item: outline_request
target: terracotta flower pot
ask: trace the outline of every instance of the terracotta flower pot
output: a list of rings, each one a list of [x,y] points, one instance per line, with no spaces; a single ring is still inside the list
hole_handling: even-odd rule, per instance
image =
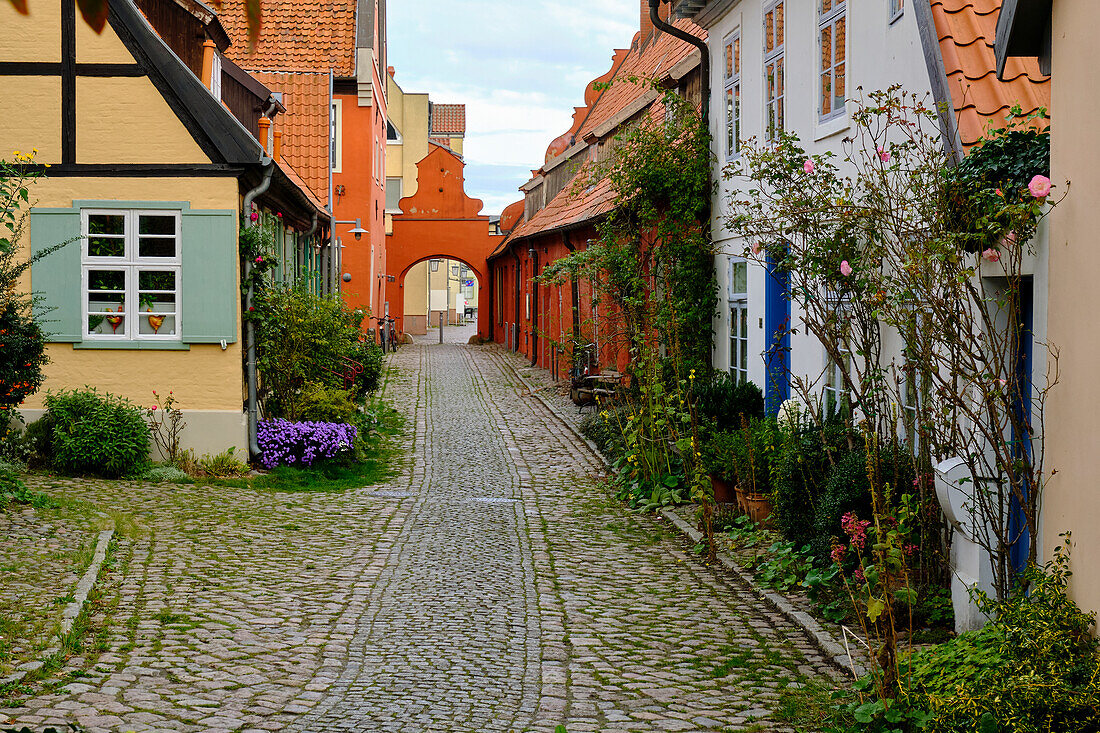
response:
[[[736,501],[736,496],[733,487],[724,479],[714,474],[710,474],[710,480],[712,485],[714,502],[721,504],[732,503]]]
[[[770,496],[762,494],[745,494],[742,505],[746,513],[752,521],[764,528],[771,528],[772,501]]]

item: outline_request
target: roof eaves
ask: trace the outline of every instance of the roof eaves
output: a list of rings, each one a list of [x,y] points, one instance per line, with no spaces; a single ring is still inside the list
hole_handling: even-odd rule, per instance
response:
[[[961,161],[964,155],[952,98],[949,88],[943,56],[939,38],[930,4],[924,0],[912,3],[918,28],[920,41],[925,59],[931,88],[936,105],[941,135],[950,157],[955,162]]]
[[[171,50],[151,26],[132,0],[115,0],[110,5],[109,22],[126,47],[148,74],[150,79],[206,154],[216,163],[237,164],[259,164],[263,154],[262,147],[243,126]]]

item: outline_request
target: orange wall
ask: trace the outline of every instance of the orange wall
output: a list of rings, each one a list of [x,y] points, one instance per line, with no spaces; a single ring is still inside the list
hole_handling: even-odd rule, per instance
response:
[[[357,241],[348,232],[355,224],[337,224],[335,232],[343,244],[343,272],[351,275],[351,281],[341,283],[344,299],[350,306],[370,311],[372,317],[378,317],[385,312],[385,294],[384,279],[387,274],[386,239],[384,221],[384,165],[386,130],[386,115],[385,100],[376,91],[382,88],[376,80],[373,106],[359,106],[357,96],[353,94],[337,94],[336,98],[342,100],[341,139],[342,147],[341,172],[333,174],[333,187],[342,186],[345,194],[333,196],[335,219],[350,221],[361,219],[363,228],[370,232]],[[380,146],[382,163],[379,176],[374,175]]]

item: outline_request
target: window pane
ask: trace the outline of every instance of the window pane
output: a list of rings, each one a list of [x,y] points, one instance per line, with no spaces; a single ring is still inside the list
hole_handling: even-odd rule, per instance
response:
[[[124,316],[88,315],[88,335],[121,335],[125,334],[125,327]]]
[[[846,94],[845,87],[845,64],[838,64],[835,71],[834,96],[834,109],[840,109],[843,107]]]
[[[139,311],[143,313],[155,313],[160,314],[176,312],[176,299],[174,294],[154,293],[156,294],[144,293],[139,293]]]
[[[141,215],[139,219],[139,234],[175,235],[176,231],[176,219],[174,216],[154,215]]]
[[[837,19],[835,26],[835,57],[838,64],[845,62],[846,25],[845,18],[842,16]]]
[[[827,71],[832,67],[832,27],[827,26],[821,29],[821,61],[820,70]]]
[[[783,2],[776,4],[775,13],[775,47],[778,48],[784,45],[784,25]]]
[[[175,272],[169,271],[139,271],[138,286],[141,291],[157,290],[174,291],[176,287],[175,280],[176,276]]]
[[[176,241],[174,237],[170,238],[164,237],[142,237],[139,242],[139,257],[160,257],[171,258],[176,256]]]
[[[820,112],[822,116],[830,114],[832,110],[832,101],[830,73],[826,72],[821,75],[821,90],[820,94],[821,98]]]
[[[734,53],[733,51],[734,47],[732,43],[725,46],[725,74],[727,78],[731,77],[734,72]]]
[[[120,235],[124,234],[125,228],[125,216],[121,214],[92,214],[88,216],[88,234],[111,234]]]
[[[121,270],[89,270],[89,289],[93,291],[102,290],[107,290],[124,291],[126,282],[125,271]]]
[[[734,49],[734,73],[739,75],[740,71],[740,38],[738,37],[734,39],[733,47]]]
[[[738,83],[734,88],[734,152],[738,152],[740,147],[740,87]]]
[[[731,155],[735,150],[735,133],[734,116],[735,112],[734,99],[734,93],[732,89],[726,90],[726,113],[727,119],[726,123],[727,131],[727,150]]]
[[[747,262],[740,261],[731,263],[731,293],[747,293]]]
[[[164,336],[175,335],[176,319],[174,315],[161,315],[147,314],[143,313],[138,319],[138,333],[141,335],[150,336],[155,335]]]
[[[765,14],[765,51],[770,53],[774,48],[774,11],[771,11]]]
[[[821,14],[827,13],[827,12],[832,9],[833,5],[832,0],[821,0]]]
[[[121,237],[110,237],[100,236],[100,237],[88,237],[88,255],[91,257],[125,257],[125,239]]]
[[[125,294],[108,291],[90,291],[88,294],[88,313],[124,312]]]

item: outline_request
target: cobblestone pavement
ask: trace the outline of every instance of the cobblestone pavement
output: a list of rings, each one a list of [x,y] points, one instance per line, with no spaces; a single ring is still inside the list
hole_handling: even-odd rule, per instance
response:
[[[651,518],[630,514],[593,477],[603,464],[515,378],[515,358],[496,349],[427,342],[435,333],[396,353],[387,395],[410,416],[408,470],[385,486],[330,494],[288,494],[180,486],[147,487],[69,480],[46,482],[46,491],[112,508],[128,528],[116,549],[111,579],[119,595],[108,609],[103,652],[84,678],[9,711],[14,723],[33,725],[76,721],[94,730],[260,731],[555,731],[681,731],[784,730],[769,719],[783,688],[829,672],[820,656],[782,616],[760,607],[750,591],[698,561],[675,532]]]

